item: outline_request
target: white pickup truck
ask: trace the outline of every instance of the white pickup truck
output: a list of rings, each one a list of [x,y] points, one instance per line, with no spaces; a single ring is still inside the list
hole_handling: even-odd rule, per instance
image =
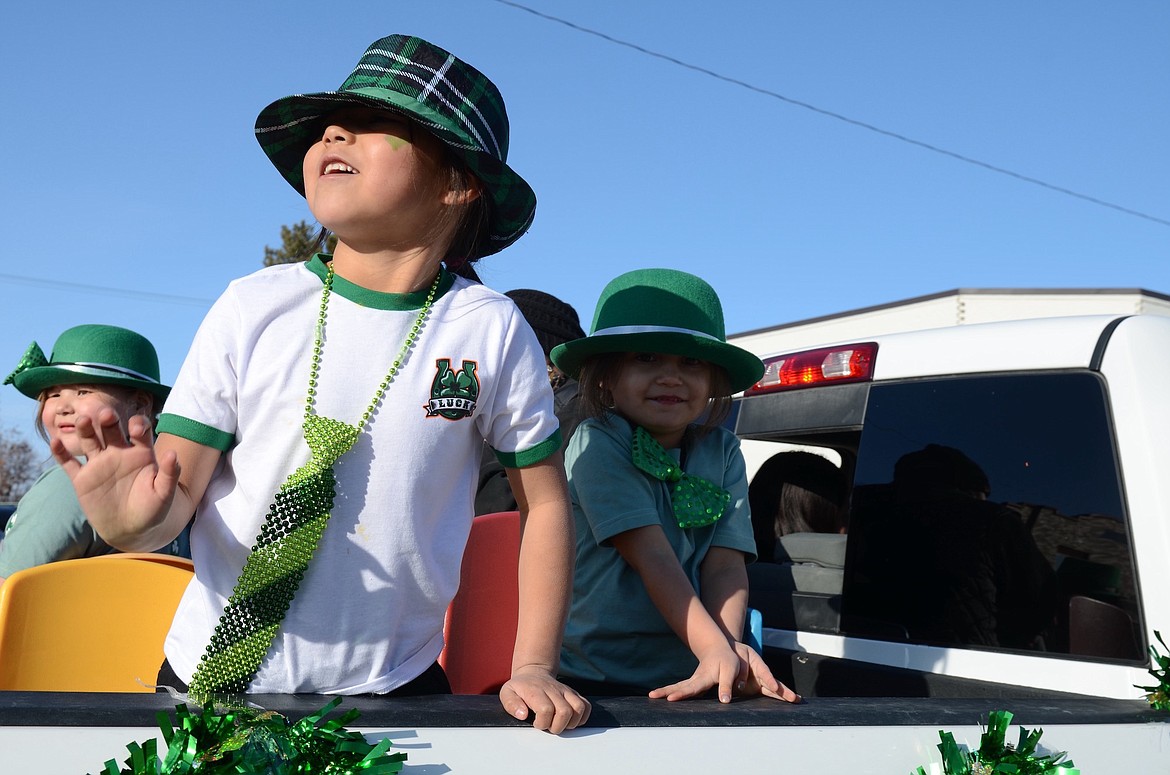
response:
[[[815,696],[863,693],[971,696],[971,692],[1035,696],[1054,691],[1120,698],[1140,696],[1133,684],[1149,683],[1146,668],[1154,630],[1170,630],[1170,363],[1170,317],[1139,316],[1058,318],[952,327],[892,335],[768,359],[766,377],[740,402],[736,426],[752,459],[766,457],[783,443],[806,445],[840,463],[851,486],[846,558],[840,595],[799,593],[794,612],[812,625],[766,630],[766,645],[800,654],[795,667],[797,690]],[[988,593],[986,577],[964,582],[963,571],[986,575],[988,548],[982,561],[967,558],[982,538],[916,502],[908,504],[895,479],[899,461],[921,460],[929,444],[957,451],[982,469],[987,486],[982,507],[961,507],[971,520],[990,510],[1009,510],[1023,528],[1012,541],[1033,541],[1047,567],[999,574],[1018,599],[998,601],[1002,609],[1030,595],[1036,621],[996,625],[942,610],[919,610],[920,605],[946,600],[963,604]],[[1040,581],[1018,582],[1027,573]]]
[[[406,699],[351,698],[342,705],[362,711],[356,726],[373,738],[389,736],[408,756],[404,773],[686,773],[713,772],[837,773],[940,773],[939,731],[975,748],[989,710],[1009,710],[1019,725],[1043,729],[1042,749],[1067,752],[1082,774],[1170,773],[1170,712],[1151,709],[1137,685],[1149,685],[1153,632],[1170,628],[1170,316],[1060,318],[956,327],[882,336],[769,359],[764,380],[737,402],[733,420],[752,468],[777,451],[799,447],[827,456],[846,473],[850,507],[838,589],[753,590],[753,604],[765,614],[764,655],[779,677],[807,698],[800,706],[753,698],[723,706],[708,700],[673,703],[636,698],[597,699],[589,726],[553,739],[503,715],[493,697]],[[106,759],[126,759],[126,743],[156,734],[155,712],[174,707],[165,695],[0,694],[0,772],[98,773]],[[929,449],[957,450],[981,469],[986,486],[953,512],[929,511],[894,474],[905,455]],[[268,697],[262,705],[304,716],[325,704],[323,697]],[[992,513],[998,530],[969,529],[971,521]],[[1021,558],[1033,561],[1026,573],[998,567]]]

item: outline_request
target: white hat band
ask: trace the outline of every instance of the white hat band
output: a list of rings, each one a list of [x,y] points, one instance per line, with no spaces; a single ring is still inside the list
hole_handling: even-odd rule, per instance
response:
[[[108,364],[77,362],[75,363],[53,363],[47,364],[48,367],[93,376],[124,376],[155,384],[160,384],[159,380],[132,370]]]
[[[616,326],[595,331],[589,336],[605,336],[631,334],[656,333],[675,333],[693,336],[718,342],[723,342],[719,338],[705,332],[691,329],[664,326],[644,325],[633,325],[629,326]]]

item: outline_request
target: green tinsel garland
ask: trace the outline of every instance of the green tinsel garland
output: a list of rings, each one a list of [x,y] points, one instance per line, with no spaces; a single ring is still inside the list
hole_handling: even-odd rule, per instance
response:
[[[1170,710],[1170,655],[1160,654],[1155,646],[1151,645],[1149,651],[1157,667],[1147,671],[1159,682],[1154,686],[1134,686],[1147,692],[1146,699],[1155,710]],[[1158,630],[1153,632],[1164,650],[1167,646]]]
[[[952,733],[940,730],[941,743],[937,746],[942,754],[944,775],[993,775],[997,774],[1028,775],[1081,775],[1071,760],[1065,760],[1066,753],[1062,752],[1051,756],[1036,756],[1036,747],[1042,734],[1040,729],[1030,731],[1021,726],[1019,741],[1014,747],[1004,742],[1013,714],[1007,711],[994,711],[989,713],[987,727],[982,736],[979,750],[972,752],[957,744]],[[910,775],[928,775],[927,769],[920,766]]]
[[[112,758],[98,775],[294,775],[300,773],[316,775],[389,775],[401,771],[406,753],[387,754],[392,742],[386,739],[373,746],[359,733],[343,728],[359,716],[355,708],[336,719],[320,723],[324,716],[340,704],[342,698],[336,698],[317,712],[291,724],[286,717],[274,712],[237,708],[224,709],[204,708],[195,712],[183,705],[176,706],[176,723],[172,724],[165,711],[158,714],[159,723],[167,748],[160,758],[156,739],[127,744],[130,755],[122,770]]]

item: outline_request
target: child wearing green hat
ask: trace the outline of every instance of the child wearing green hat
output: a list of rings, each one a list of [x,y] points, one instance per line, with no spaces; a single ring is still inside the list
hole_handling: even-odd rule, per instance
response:
[[[22,394],[37,401],[36,431],[50,444],[58,443],[72,458],[83,455],[76,430],[79,417],[95,418],[102,409],[108,409],[118,420],[118,433],[124,433],[130,417],[139,416],[151,427],[169,390],[160,380],[156,348],[144,337],[127,329],[106,325],[82,325],[68,329],[59,336],[48,359],[36,342],[28,347],[15,370],[6,377],[3,384],[13,384]],[[104,555],[115,551],[88,523],[66,473],[54,463],[35,482],[21,499],[0,543],[0,582],[20,570],[55,561]],[[182,553],[182,548],[172,543],[168,553]]]
[[[147,548],[165,543],[191,520],[195,578],[181,601],[165,646],[164,676],[199,700],[235,693],[423,694],[450,691],[439,664],[445,610],[458,588],[462,553],[469,533],[480,453],[485,439],[505,466],[523,512],[520,617],[511,678],[499,692],[506,711],[554,733],[577,726],[588,716],[589,703],[555,678],[571,578],[572,520],[559,450],[560,436],[539,342],[510,299],[456,274],[466,264],[505,248],[528,230],[536,200],[528,184],[507,165],[508,120],[500,93],[482,73],[436,45],[398,34],[373,42],[339,90],[286,97],[264,108],[255,124],[258,142],[285,180],[304,196],[315,219],[338,238],[335,251],[301,263],[271,267],[233,282],[206,316],[178,377],[153,446],[142,424],[131,424],[129,441],[101,439],[99,423],[80,427],[89,463],[81,468],[55,446],[100,534],[119,548]]]
[[[792,702],[800,698],[774,678],[759,654],[743,642],[747,604],[746,561],[756,556],[747,498],[746,468],[736,436],[719,425],[730,407],[730,395],[751,386],[764,372],[758,357],[726,342],[721,304],[711,285],[694,275],[670,269],[643,269],[620,275],[603,289],[589,335],[554,347],[551,361],[567,375],[577,376],[586,419],[577,427],[566,451],[566,466],[577,531],[577,551],[572,603],[561,655],[561,678],[586,695],[647,694],[652,698],[685,699],[715,689],[720,702],[730,702],[733,693],[765,695]]]

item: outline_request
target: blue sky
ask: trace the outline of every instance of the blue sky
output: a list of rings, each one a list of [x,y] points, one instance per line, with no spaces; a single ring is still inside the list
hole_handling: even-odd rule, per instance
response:
[[[606,281],[634,267],[670,266],[701,274],[721,293],[731,333],[962,287],[1137,287],[1170,293],[1170,6],[1161,0],[946,3],[942,2],[607,0],[576,3],[526,0],[529,7],[755,88],[713,77],[494,0],[460,0],[407,4],[353,0],[337,5],[303,2],[7,3],[0,12],[0,98],[5,170],[0,176],[0,222],[10,250],[0,275],[3,298],[0,361],[12,364],[34,338],[46,349],[70,325],[98,322],[127,326],[150,336],[160,351],[164,381],[172,381],[207,306],[231,279],[261,268],[264,245],[279,245],[279,226],[310,217],[302,200],[270,166],[251,134],[257,111],[279,96],[338,87],[370,41],[395,31],[427,37],[482,69],[502,88],[512,121],[511,165],[535,187],[540,203],[532,232],[479,267],[485,282],[502,290],[533,286],[572,302],[587,325]],[[0,390],[0,425],[31,435],[32,403],[8,386]],[[1139,213],[1126,213],[912,144],[841,117]]]

